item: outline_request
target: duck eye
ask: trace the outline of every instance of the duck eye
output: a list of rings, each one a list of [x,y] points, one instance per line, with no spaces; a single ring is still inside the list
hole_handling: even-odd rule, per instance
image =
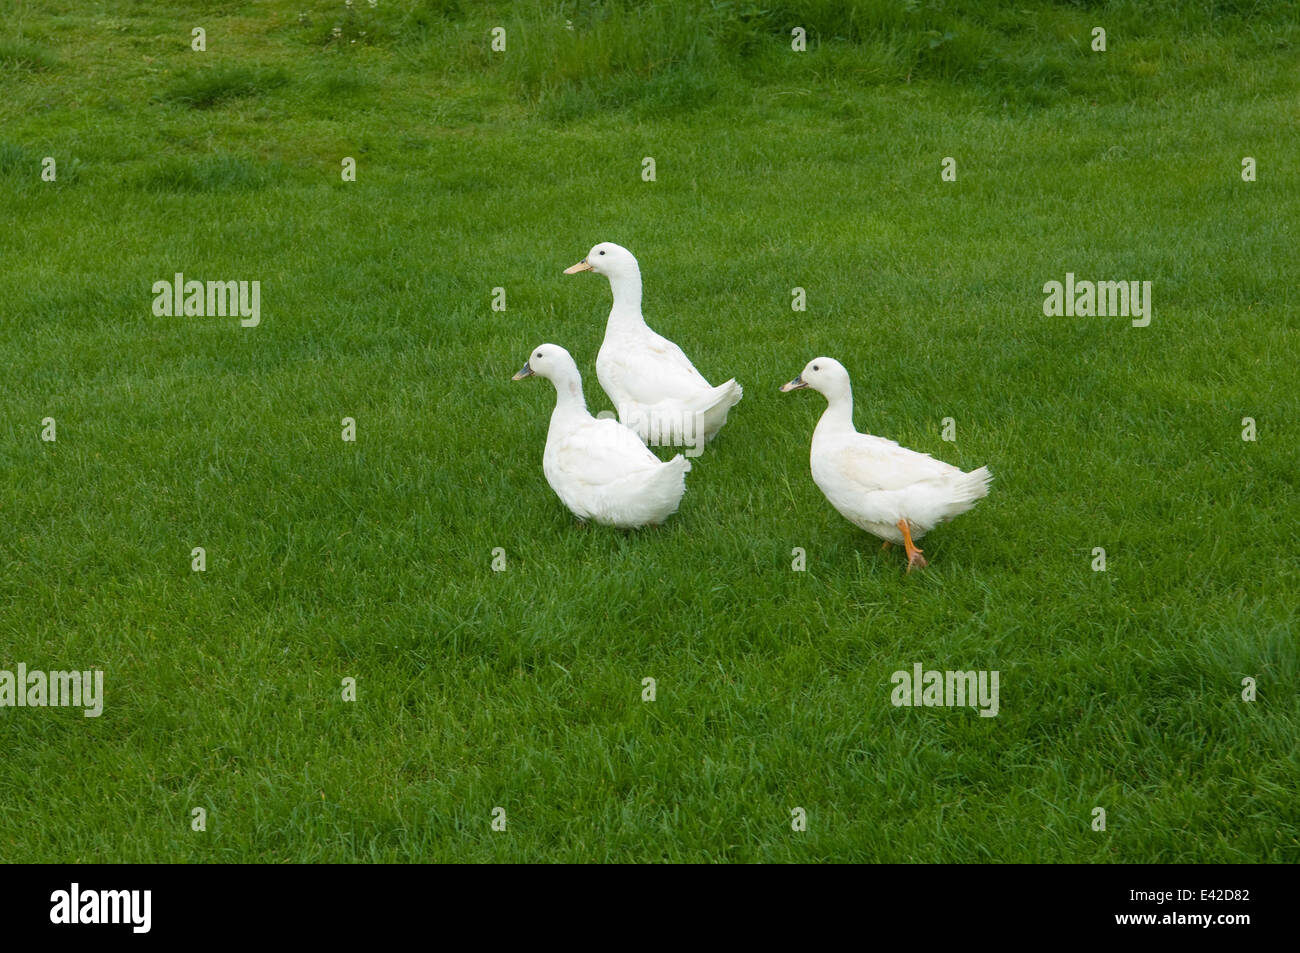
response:
[[[599,253],[599,255],[603,256],[607,253],[603,250],[602,249]]]
[[[814,365],[813,368],[814,371],[819,371],[819,365]]]

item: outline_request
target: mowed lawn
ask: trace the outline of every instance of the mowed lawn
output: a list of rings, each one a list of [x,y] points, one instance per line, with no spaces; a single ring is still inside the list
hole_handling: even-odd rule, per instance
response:
[[[702,4],[249,3],[81,5],[22,3],[0,32],[0,670],[103,669],[105,711],[0,707],[0,860],[71,862],[551,861],[1252,862],[1300,861],[1300,580],[1296,253],[1300,215],[1296,24],[1272,7],[1200,19],[1203,5],[1169,4],[1168,15],[1032,2],[1016,14],[862,2],[841,29],[829,4],[791,3],[763,16]],[[631,534],[577,523],[547,486],[540,464],[554,393],[547,381],[509,381],[536,344],[554,341],[576,356],[592,412],[610,408],[593,369],[611,296],[604,278],[560,273],[600,240],[623,243],[641,260],[648,322],[680,345],[714,384],[736,376],[746,395],[689,474],[681,511],[661,527]],[[988,500],[921,542],[932,566],[918,574],[834,512],[810,479],[807,450],[823,398],[776,390],[818,355],[837,357],[853,375],[857,427],[995,478]],[[1000,711],[891,705],[891,674],[913,667],[1000,672]],[[262,321],[153,315],[154,281],[260,280]],[[1043,284],[1076,279],[1151,281],[1153,318],[1045,316]],[[790,26],[807,14],[809,50],[790,50]],[[1107,52],[1090,50],[1093,21],[1109,24]]]

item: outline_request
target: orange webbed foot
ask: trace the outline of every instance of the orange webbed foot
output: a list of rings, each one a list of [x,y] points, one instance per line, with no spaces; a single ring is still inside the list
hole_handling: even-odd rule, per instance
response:
[[[923,551],[915,545],[911,537],[910,527],[905,519],[899,519],[897,525],[903,535],[904,545],[908,560],[907,572],[910,573],[914,568],[925,568],[928,564],[922,555]]]

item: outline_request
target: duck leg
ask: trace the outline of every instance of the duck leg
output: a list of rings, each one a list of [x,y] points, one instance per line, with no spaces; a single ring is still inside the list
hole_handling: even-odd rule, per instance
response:
[[[893,545],[891,541],[885,540],[882,544],[881,551],[887,551],[891,549]]]
[[[900,519],[896,525],[903,534],[904,544],[908,559],[907,572],[911,572],[913,568],[923,568],[928,565],[922,554],[922,550],[915,546],[911,537],[910,528],[905,519]]]

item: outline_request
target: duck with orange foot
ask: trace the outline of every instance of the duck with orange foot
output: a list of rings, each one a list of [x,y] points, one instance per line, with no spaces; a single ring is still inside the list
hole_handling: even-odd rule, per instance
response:
[[[827,407],[814,430],[810,456],[812,479],[839,513],[856,526],[884,540],[883,550],[900,543],[905,549],[908,572],[928,565],[917,543],[933,527],[971,509],[987,492],[992,477],[986,466],[967,472],[929,456],[903,447],[889,439],[857,432],[853,424],[851,383],[847,370],[837,360],[821,357],[809,362],[800,375],[779,389],[785,392],[811,387],[827,398]]]

